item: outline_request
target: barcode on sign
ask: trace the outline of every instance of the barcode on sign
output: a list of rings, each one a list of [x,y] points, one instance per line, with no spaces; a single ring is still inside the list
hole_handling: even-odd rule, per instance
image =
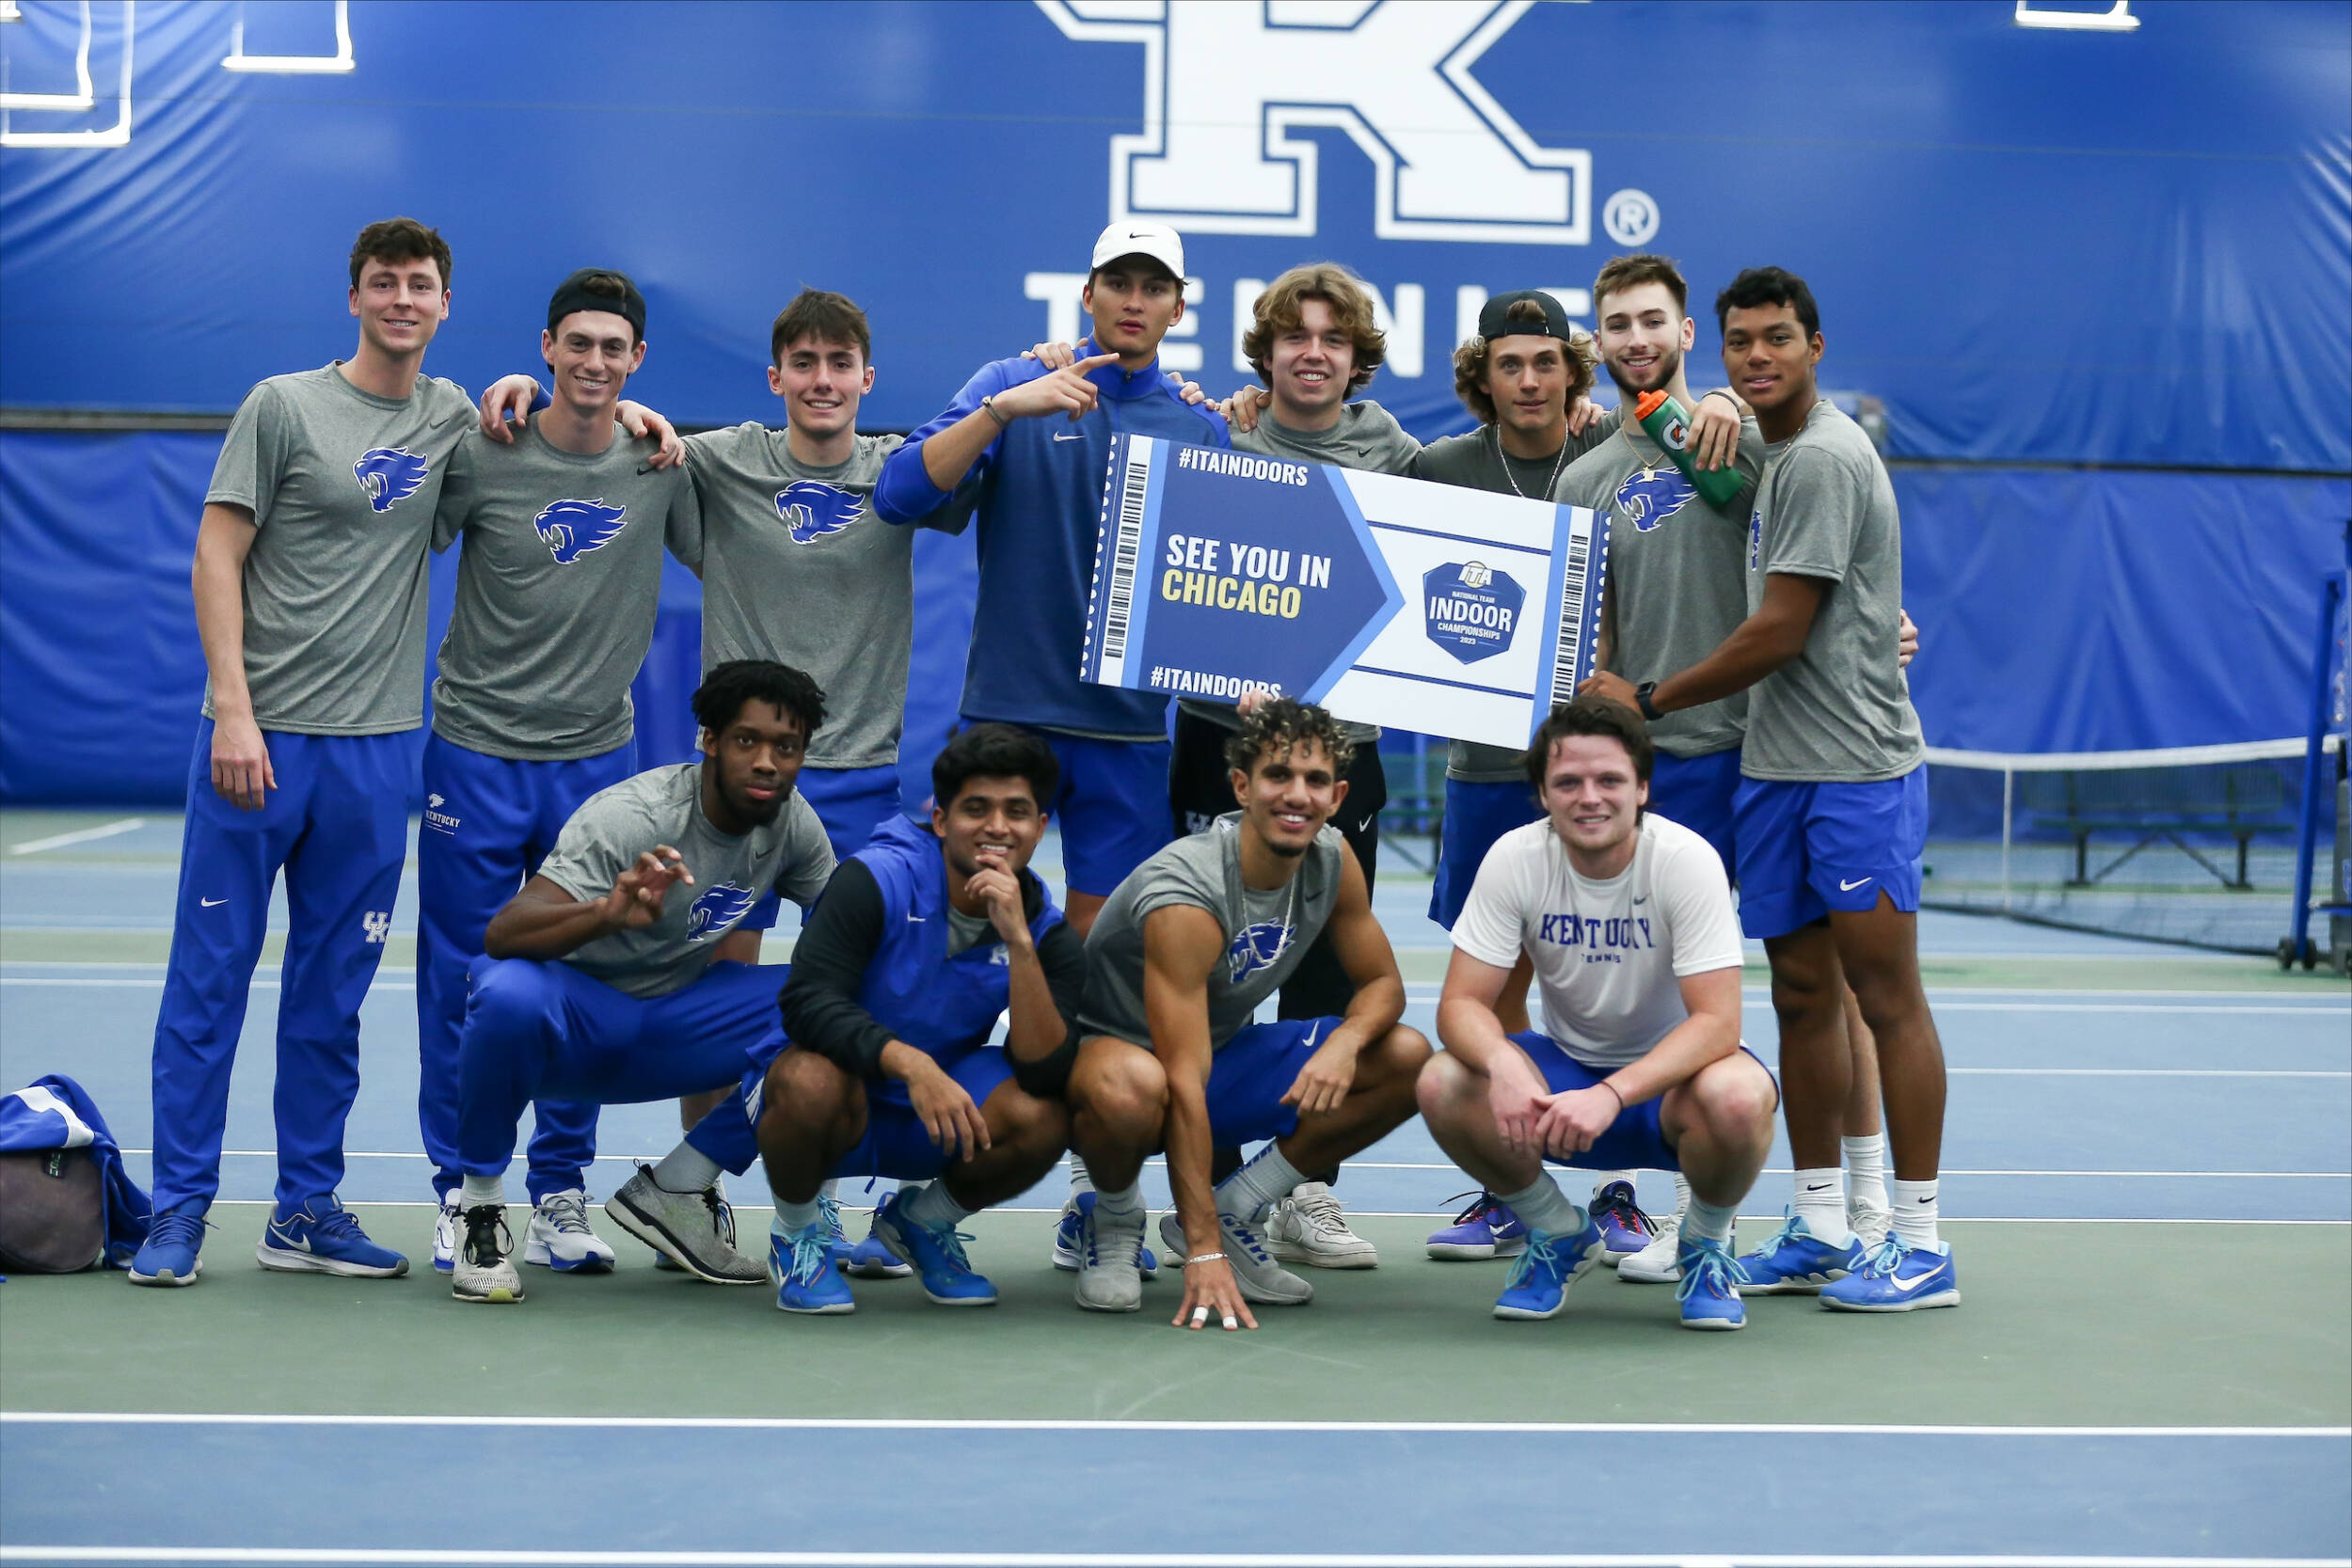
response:
[[[1103,656],[1099,679],[1107,684],[1122,684],[1141,543],[1146,518],[1146,504],[1154,442],[1138,436],[1128,443],[1125,470],[1121,478],[1116,531],[1114,536],[1103,635]]]
[[[1554,702],[1565,702],[1575,693],[1581,672],[1580,666],[1584,651],[1585,610],[1591,547],[1591,529],[1588,523],[1571,526],[1564,575],[1558,633],[1551,686]]]

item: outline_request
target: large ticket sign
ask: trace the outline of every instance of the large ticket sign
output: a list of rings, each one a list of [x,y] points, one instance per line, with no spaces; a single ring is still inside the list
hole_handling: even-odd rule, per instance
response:
[[[1126,435],[1115,437],[1105,487],[1082,677],[1095,683],[1230,702],[1255,689],[1314,701],[1344,719],[1509,747],[1524,746],[1539,720],[1590,673],[1607,548],[1606,526],[1586,510],[1389,476]]]

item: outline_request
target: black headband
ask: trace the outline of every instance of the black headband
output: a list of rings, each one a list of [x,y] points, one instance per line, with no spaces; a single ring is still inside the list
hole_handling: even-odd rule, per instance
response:
[[[548,329],[552,333],[564,317],[580,311],[598,311],[620,315],[629,322],[639,341],[644,337],[646,311],[644,298],[627,276],[608,269],[584,268],[573,273],[557,288],[548,304]],[[586,285],[591,279],[617,283],[622,292],[618,296],[591,290]]]

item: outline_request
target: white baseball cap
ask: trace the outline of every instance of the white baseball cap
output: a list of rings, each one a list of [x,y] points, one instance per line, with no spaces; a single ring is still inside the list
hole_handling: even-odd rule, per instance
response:
[[[1102,231],[1093,248],[1090,269],[1099,269],[1127,255],[1144,255],[1159,262],[1180,280],[1185,277],[1182,237],[1171,228],[1163,224],[1138,220],[1124,220],[1112,223]]]

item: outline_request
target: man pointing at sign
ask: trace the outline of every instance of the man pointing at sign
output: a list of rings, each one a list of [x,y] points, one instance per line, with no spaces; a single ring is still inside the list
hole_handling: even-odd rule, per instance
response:
[[[1118,883],[1168,840],[1166,697],[1081,682],[1081,662],[1103,490],[1113,436],[1143,433],[1184,445],[1231,446],[1222,417],[1184,404],[1159,367],[1159,341],[1184,313],[1183,241],[1166,225],[1123,221],[1105,230],[1096,243],[1082,300],[1094,324],[1076,362],[1057,371],[1021,357],[982,366],[946,410],[887,458],[874,494],[874,509],[888,522],[909,526],[935,510],[970,476],[978,477],[978,600],[961,712],[967,721],[1006,721],[1044,731],[1061,769],[1060,788],[1046,809],[1062,826],[1069,923],[1083,935]]]

